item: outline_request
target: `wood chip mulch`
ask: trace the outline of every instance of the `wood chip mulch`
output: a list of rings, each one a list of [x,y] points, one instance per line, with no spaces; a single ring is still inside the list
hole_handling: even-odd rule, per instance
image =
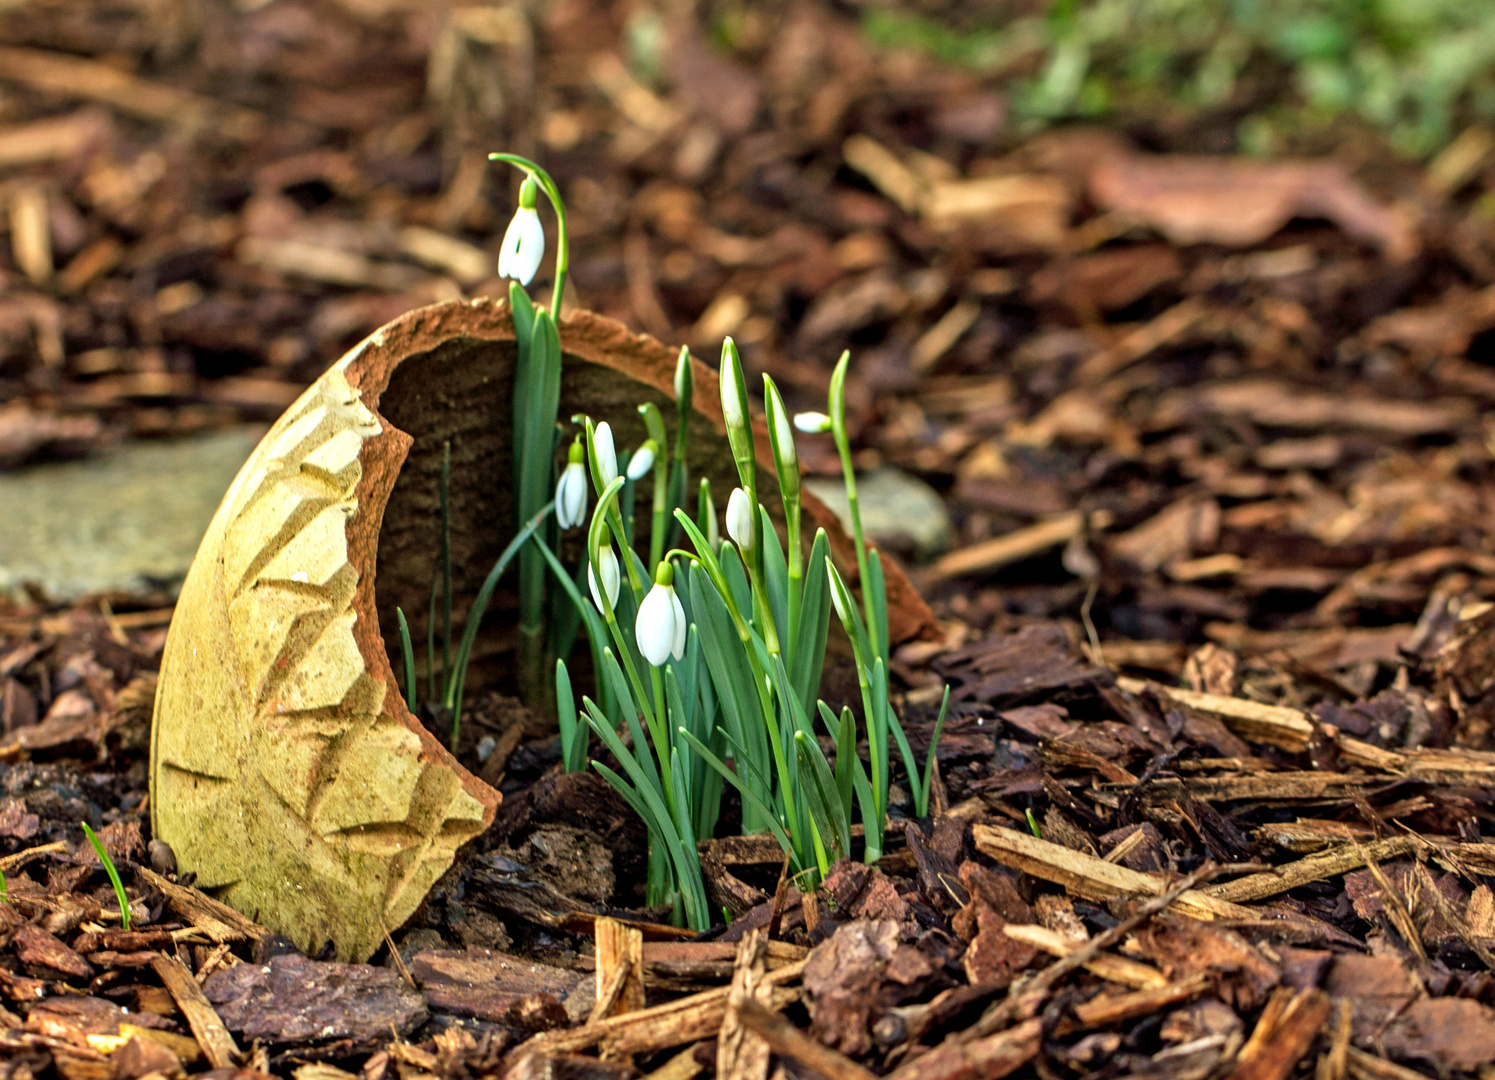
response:
[[[575,1080],[820,1077],[830,1080],[1106,1077],[1359,1080],[1486,1074],[1495,1066],[1495,848],[1482,839],[1495,788],[1495,337],[1495,246],[1488,153],[1409,166],[1347,134],[1343,156],[1261,163],[1217,154],[1210,119],[1028,135],[1008,113],[1002,72],[984,79],[910,53],[874,53],[843,8],[809,1],[733,8],[729,50],[686,22],[653,23],[603,0],[518,8],[279,0],[273,3],[9,4],[0,17],[0,466],[86,454],[120,441],[270,420],[344,348],[419,303],[503,292],[491,269],[514,189],[483,160],[491,148],[532,152],[554,170],[572,208],[574,302],[710,356],[729,332],[799,407],[819,407],[838,352],[849,346],[859,468],[894,467],[933,486],[953,518],[945,551],[892,540],[941,616],[940,638],[902,645],[893,661],[912,742],[922,757],[941,685],[955,688],[932,818],[895,823],[893,848],[875,867],[847,862],[803,896],[762,838],[722,837],[702,851],[713,901],[732,921],[697,941],[642,909],[643,832],[596,778],[555,773],[556,743],[496,693],[475,708],[471,736],[500,746],[486,773],[507,795],[500,819],[368,966],[307,955],[199,890],[149,832],[149,718],[169,596],[3,603],[0,629],[0,1080],[119,1080],[176,1075]],[[129,890],[130,929],[78,822],[97,828]],[[834,474],[832,449],[806,439],[807,472]]]

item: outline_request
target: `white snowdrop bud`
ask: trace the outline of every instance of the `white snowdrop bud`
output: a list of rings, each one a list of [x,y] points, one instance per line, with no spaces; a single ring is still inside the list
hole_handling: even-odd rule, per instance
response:
[[[740,487],[734,489],[731,493],[726,511],[726,526],[729,537],[743,550],[751,550],[753,545],[753,509],[746,492]]]
[[[816,434],[831,431],[831,418],[824,413],[811,411],[797,413],[794,418],[794,426],[802,432],[809,434]]]
[[[656,459],[658,447],[654,439],[649,439],[632,454],[627,469],[627,476],[630,481],[636,481],[644,477],[652,469]]]
[[[601,488],[605,489],[619,474],[613,436],[609,423],[605,421],[596,426],[593,438],[593,450],[597,472],[600,476]]]
[[[729,428],[743,426],[746,416],[746,404],[742,396],[741,375],[739,369],[739,362],[735,349],[723,348],[720,371],[720,382],[721,398],[725,423]]]

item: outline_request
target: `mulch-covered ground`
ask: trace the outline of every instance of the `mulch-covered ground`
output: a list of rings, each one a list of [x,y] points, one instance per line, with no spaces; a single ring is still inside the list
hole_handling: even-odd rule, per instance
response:
[[[1027,135],[1007,113],[1001,77],[983,81],[908,53],[873,53],[846,11],[805,0],[714,11],[717,36],[619,4],[442,7],[371,1],[22,3],[0,17],[0,467],[87,453],[119,441],[273,418],[332,358],[388,318],[434,299],[501,293],[492,269],[514,185],[484,159],[494,148],[533,153],[556,174],[572,212],[573,302],[712,357],[725,333],[801,407],[821,406],[832,362],[849,347],[859,467],[910,472],[943,493],[954,524],[949,550],[909,567],[941,617],[941,639],[906,643],[894,657],[912,740],[922,758],[940,684],[954,687],[932,820],[896,823],[901,842],[875,867],[844,863],[808,897],[784,879],[776,844],[740,836],[711,842],[702,860],[729,925],[695,941],[642,910],[643,829],[595,777],[556,774],[556,741],[495,695],[473,712],[497,745],[483,769],[507,794],[499,820],[369,967],[310,958],[195,889],[149,832],[145,760],[169,597],[116,597],[0,606],[0,1078],[119,1078],[242,1067],[314,1079],[512,1076],[586,1080],[801,1077],[996,1080],[1001,1076],[1379,1080],[1495,1069],[1495,848],[1482,838],[1495,783],[1495,247],[1492,139],[1474,130],[1421,170],[1346,130],[1332,157],[1273,164],[1210,155],[1222,118]],[[130,929],[80,823],[98,828],[130,894]],[[834,474],[832,450],[804,441],[807,470]]]

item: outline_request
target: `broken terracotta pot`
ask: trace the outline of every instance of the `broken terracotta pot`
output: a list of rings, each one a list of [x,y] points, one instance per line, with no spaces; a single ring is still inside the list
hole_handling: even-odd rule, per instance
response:
[[[411,915],[462,845],[490,824],[501,796],[460,765],[406,708],[388,656],[398,655],[393,612],[425,613],[437,533],[436,495],[443,441],[452,445],[451,516],[457,627],[493,559],[512,534],[511,390],[515,349],[507,304],[484,299],[419,308],[376,332],[326,371],[271,428],[228,490],[186,579],[165,646],[152,736],[151,803],[155,835],[173,846],[179,867],[234,907],[313,953],[330,941],[340,958],[362,960]],[[636,405],[650,399],[672,416],[673,352],[611,320],[580,312],[562,319],[563,377],[560,416],[582,411],[612,422],[620,448],[645,438]],[[721,502],[736,480],[721,420],[715,372],[697,363],[695,401],[704,421],[691,429],[692,474],[709,476]],[[512,596],[499,593],[479,642],[469,689],[513,651]],[[894,641],[932,630],[932,615],[902,573],[890,565],[887,583]],[[841,567],[855,567],[849,543],[830,512],[806,492],[809,523],[827,527]],[[765,490],[773,490],[772,467],[760,422],[758,443]]]

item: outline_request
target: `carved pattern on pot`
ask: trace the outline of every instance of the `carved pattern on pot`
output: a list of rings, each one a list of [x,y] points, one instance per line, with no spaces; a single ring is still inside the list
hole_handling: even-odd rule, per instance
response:
[[[340,954],[367,955],[383,939],[379,919],[394,927],[406,920],[463,843],[482,828],[488,810],[442,761],[424,759],[420,737],[385,710],[388,686],[369,673],[354,636],[353,598],[361,575],[349,560],[347,525],[358,509],[355,491],[364,473],[358,453],[383,427],[342,375],[351,356],[326,373],[268,433],[226,495],[203,547],[219,536],[219,557],[196,562],[183,592],[191,613],[215,612],[219,618],[193,620],[168,640],[158,715],[184,710],[198,717],[194,724],[157,724],[153,733],[154,804],[189,808],[194,826],[183,829],[162,822],[182,865],[196,871],[198,886],[218,890],[225,901],[278,927],[303,926],[298,944],[315,950],[326,940],[338,941]],[[243,878],[243,845],[278,845],[286,855],[276,900],[268,907],[259,885]],[[344,927],[317,918],[328,887],[360,897],[374,918],[364,933],[346,941]],[[199,695],[209,686],[235,690],[208,709]]]

